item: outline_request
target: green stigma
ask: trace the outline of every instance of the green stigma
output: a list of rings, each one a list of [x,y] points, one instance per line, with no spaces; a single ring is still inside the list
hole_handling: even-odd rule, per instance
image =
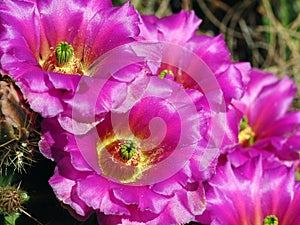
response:
[[[242,121],[240,123],[240,130],[243,130],[247,128],[248,124],[248,120],[246,116],[245,115],[242,119]]]
[[[158,76],[163,79],[163,77],[164,79],[166,75],[169,74],[173,76],[174,76],[174,73],[170,70],[166,69],[162,71]]]
[[[120,150],[120,157],[125,160],[127,160],[131,159],[134,155],[136,151],[136,146],[134,142],[132,141],[127,141],[127,142],[123,144]]]
[[[67,63],[72,56],[74,51],[73,47],[66,42],[61,42],[61,43],[57,45],[55,52],[56,52],[56,58],[59,64],[63,64]]]
[[[270,215],[266,217],[263,222],[263,225],[276,225],[280,224],[278,222],[278,218],[274,215]]]

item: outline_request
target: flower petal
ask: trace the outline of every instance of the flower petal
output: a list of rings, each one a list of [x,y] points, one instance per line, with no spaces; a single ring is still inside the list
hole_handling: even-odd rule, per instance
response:
[[[142,24],[140,25],[141,29],[141,36],[152,41],[156,40],[163,40],[178,44],[187,42],[191,38],[193,37],[201,22],[200,18],[197,18],[194,12],[182,11],[180,13],[176,14],[163,18],[159,20],[152,16],[142,16]]]
[[[132,41],[131,37],[132,38],[138,34],[139,32],[137,25],[138,21],[138,17],[133,7],[129,6],[129,4],[125,4],[120,8],[108,8],[100,11],[94,15],[94,16],[90,21],[87,27],[87,32],[86,34],[87,38],[85,42],[84,61],[85,63],[90,64],[96,59],[107,51],[112,49],[118,46]]]
[[[100,176],[96,175],[92,175],[83,180],[80,180],[77,185],[78,194],[83,201],[87,203],[87,205],[94,209],[98,209],[106,214],[129,215],[129,212],[125,205],[118,201],[112,199],[110,182],[106,179]]]
[[[143,187],[123,186],[125,187],[120,187],[116,188],[113,190],[114,196],[127,205],[136,204],[141,211],[145,211],[148,210],[154,213],[158,214],[162,212],[166,206],[168,202],[167,198],[152,191],[147,187]]]

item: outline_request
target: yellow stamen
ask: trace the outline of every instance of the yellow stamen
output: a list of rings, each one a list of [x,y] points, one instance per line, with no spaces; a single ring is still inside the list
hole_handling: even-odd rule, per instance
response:
[[[248,119],[245,117],[244,117],[241,122],[240,125],[240,131],[238,135],[239,144],[243,145],[244,146],[252,146],[254,144],[255,138],[255,133],[251,127],[250,127],[248,123]]]
[[[248,143],[250,146],[254,144],[254,138],[255,134],[252,129],[252,128],[248,126],[249,127],[247,127],[243,130],[240,131],[238,137],[240,145],[241,144],[243,144],[243,145]]]

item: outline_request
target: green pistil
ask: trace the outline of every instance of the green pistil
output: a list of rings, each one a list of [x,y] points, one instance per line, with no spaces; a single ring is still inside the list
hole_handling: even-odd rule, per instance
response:
[[[131,141],[128,141],[122,145],[120,151],[120,155],[122,159],[127,160],[131,159],[134,155],[136,151],[136,147],[135,143]]]
[[[295,173],[296,181],[300,181],[300,175],[299,171],[296,171]]]
[[[56,50],[56,57],[59,64],[63,64],[67,63],[72,56],[74,51],[73,47],[66,42],[61,42],[61,43],[57,45]]]
[[[267,216],[264,220],[263,225],[276,225],[280,224],[278,222],[278,218],[274,215],[271,215]]]
[[[173,76],[174,76],[174,73],[170,70],[166,69],[162,71],[158,76],[163,79],[163,77],[164,79],[166,75],[169,74]]]
[[[246,129],[248,125],[248,121],[247,117],[244,116],[241,122],[240,123],[240,131]]]

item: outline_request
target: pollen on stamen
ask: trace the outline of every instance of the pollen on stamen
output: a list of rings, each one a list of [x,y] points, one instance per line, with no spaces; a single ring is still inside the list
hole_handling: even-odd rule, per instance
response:
[[[248,123],[248,119],[245,117],[244,117],[241,122],[240,125],[240,130],[238,136],[239,144],[243,145],[244,146],[252,146],[254,144],[255,138],[255,134],[253,130],[249,125]]]

